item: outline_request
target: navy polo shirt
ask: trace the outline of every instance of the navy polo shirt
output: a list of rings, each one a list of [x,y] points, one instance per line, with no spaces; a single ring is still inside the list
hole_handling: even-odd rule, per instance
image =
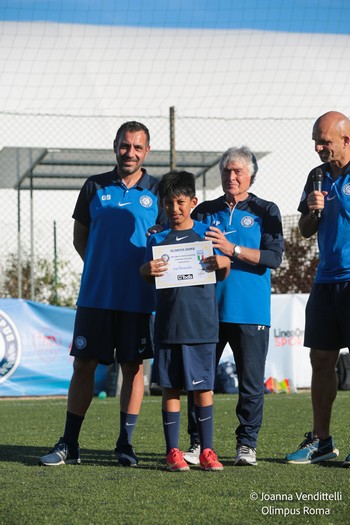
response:
[[[144,259],[148,228],[158,221],[158,201],[157,192],[159,181],[149,175],[143,169],[143,176],[134,187],[128,188],[117,177],[116,168],[113,171],[93,176],[87,179],[80,192],[73,215],[73,218],[90,229],[84,259],[84,267],[82,275],[80,291],[77,302],[78,306],[146,313],[151,313],[154,309],[154,298],[151,288],[142,278],[139,271]]]

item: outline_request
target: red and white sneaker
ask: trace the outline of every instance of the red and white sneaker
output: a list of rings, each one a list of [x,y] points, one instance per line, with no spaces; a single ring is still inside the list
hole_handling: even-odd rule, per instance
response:
[[[199,460],[200,458],[200,467],[202,470],[211,471],[216,471],[223,470],[223,464],[218,461],[218,457],[212,449],[208,448],[201,453]]]
[[[183,452],[176,448],[172,448],[166,457],[167,469],[174,472],[179,471],[188,471],[190,468],[186,461],[184,460],[183,456]]]

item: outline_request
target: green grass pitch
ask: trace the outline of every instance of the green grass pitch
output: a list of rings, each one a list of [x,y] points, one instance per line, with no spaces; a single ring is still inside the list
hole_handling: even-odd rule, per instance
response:
[[[0,399],[1,424],[0,429],[0,525],[7,525],[96,525],[131,525],[135,524],[156,525],[251,525],[269,522],[273,524],[350,524],[350,469],[341,468],[342,461],[350,451],[350,392],[339,392],[333,411],[332,430],[340,455],[337,460],[313,465],[287,465],[283,463],[284,454],[294,451],[303,438],[303,434],[311,429],[311,408],[310,393],[266,395],[263,427],[259,439],[257,467],[234,467],[235,437],[234,431],[237,424],[235,413],[237,395],[214,395],[215,417],[214,446],[225,467],[223,472],[203,472],[197,467],[192,467],[190,472],[172,473],[165,470],[165,449],[161,419],[161,398],[157,396],[145,397],[134,437],[134,446],[140,458],[139,466],[135,468],[118,467],[113,452],[119,426],[119,398],[94,399],[86,417],[80,437],[82,465],[77,466],[67,465],[51,468],[37,466],[37,457],[47,453],[63,432],[67,399],[46,398],[32,399]],[[186,397],[182,396],[181,448],[186,449],[189,445],[186,430]]]

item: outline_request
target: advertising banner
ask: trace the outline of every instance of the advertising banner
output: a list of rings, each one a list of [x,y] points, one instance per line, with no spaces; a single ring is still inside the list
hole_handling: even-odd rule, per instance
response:
[[[265,379],[272,378],[278,382],[288,379],[291,388],[310,388],[311,384],[311,367],[309,357],[309,349],[303,347],[305,315],[305,308],[309,294],[282,294],[271,296],[271,323],[269,345],[265,371]],[[227,345],[222,356],[221,361],[230,360],[234,360],[229,346]]]
[[[69,356],[72,338],[75,314],[75,309],[59,307],[18,299],[0,299],[0,396],[31,396],[54,395],[67,395],[72,372],[73,358]],[[96,371],[95,379],[97,384],[105,379],[107,367],[100,366]]]
[[[311,385],[311,366],[309,356],[309,349],[303,346],[305,317],[305,309],[308,297],[308,294],[283,294],[272,296],[271,311],[272,324],[270,332],[269,348],[266,365],[266,378],[272,377],[279,381],[288,379],[291,389],[296,388],[309,388]]]
[[[75,309],[54,306],[18,299],[0,299],[0,396],[22,396],[67,395],[72,372],[73,359],[69,355],[72,339],[75,314]],[[278,382],[288,380],[290,388],[309,388],[311,384],[311,369],[308,349],[303,346],[305,310],[308,294],[303,294],[272,295],[271,308],[272,322],[266,368],[266,380],[272,378]],[[95,376],[95,394],[106,390],[108,367],[99,364]],[[233,361],[233,355],[228,345],[224,351],[221,361]]]

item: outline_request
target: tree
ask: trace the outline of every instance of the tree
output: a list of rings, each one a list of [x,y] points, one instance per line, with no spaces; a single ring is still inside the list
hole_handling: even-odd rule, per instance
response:
[[[36,301],[60,306],[71,306],[75,305],[79,284],[79,277],[76,272],[70,272],[68,261],[59,261],[57,264],[57,273],[59,277],[56,282],[54,267],[54,263],[44,258],[37,258],[35,263],[34,298]],[[14,253],[10,253],[5,263],[3,291],[5,296],[14,298],[18,296],[18,255]],[[27,299],[31,299],[31,262],[28,256],[24,255],[21,262],[22,272],[22,298]]]
[[[279,269],[272,273],[272,287],[273,293],[309,293],[311,289],[319,260],[318,253],[318,249],[316,237],[310,239],[306,239],[301,236],[297,225],[289,229],[289,235],[284,238],[285,248],[284,257],[281,265]]]

